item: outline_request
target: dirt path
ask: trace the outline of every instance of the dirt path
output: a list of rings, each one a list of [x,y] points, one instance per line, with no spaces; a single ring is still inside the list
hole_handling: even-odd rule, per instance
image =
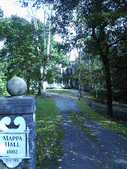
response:
[[[82,112],[76,107],[76,104],[74,100],[70,98],[66,98],[64,94],[64,96],[56,94],[52,94],[54,100],[55,98],[56,102],[56,106],[60,108],[60,113],[62,117],[63,134],[64,136],[62,140],[61,139],[62,158],[59,159],[59,165],[58,169],[113,169],[111,168],[118,169],[127,169],[127,139],[126,139],[111,131],[102,127],[101,124],[91,120],[85,120],[84,122],[85,126],[90,128],[92,130],[94,138],[88,137],[85,132],[82,131],[80,127],[70,120],[68,110],[74,110],[80,113]]]

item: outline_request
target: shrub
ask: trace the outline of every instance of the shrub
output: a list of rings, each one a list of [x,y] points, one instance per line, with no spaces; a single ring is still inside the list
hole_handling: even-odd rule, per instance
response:
[[[6,86],[7,82],[3,72],[1,70],[0,73],[0,93],[4,95],[9,95],[6,89]]]

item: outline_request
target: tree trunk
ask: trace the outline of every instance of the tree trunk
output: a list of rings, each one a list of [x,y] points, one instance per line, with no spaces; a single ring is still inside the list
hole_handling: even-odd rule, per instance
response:
[[[30,93],[30,78],[28,78],[27,81],[27,93]]]
[[[43,67],[41,66],[40,70],[42,78],[41,76],[42,79],[43,77],[43,79],[40,84],[41,85],[40,90],[41,88],[41,99],[46,99],[46,83],[44,79],[45,77],[44,78],[45,75],[45,71]]]
[[[108,66],[105,67],[106,73],[106,81],[107,95],[107,113],[109,116],[113,116],[112,107],[112,95],[111,82],[110,70],[109,69],[109,64],[107,64]]]
[[[82,97],[81,92],[81,51],[79,49],[79,69],[80,67],[79,72],[79,101]]]
[[[39,84],[38,93],[40,96],[41,92],[41,82]]]
[[[46,42],[45,29],[45,24],[46,12],[44,8],[44,13],[43,26],[43,38],[44,48],[43,53],[43,57],[45,57],[45,53],[47,52],[45,52]],[[42,80],[41,83],[41,99],[46,99],[46,89],[44,85],[44,80]],[[45,73],[45,68],[44,70],[45,65],[44,65],[40,68],[41,74],[42,77]]]
[[[107,95],[107,113],[109,116],[113,116],[112,105],[112,95],[111,80],[110,67],[109,63],[108,54],[109,47],[106,48],[106,50],[105,55],[101,46],[100,49],[100,54],[102,61],[104,65],[105,73],[106,77],[106,81]]]
[[[79,101],[82,97],[81,92],[81,84],[79,84]]]
[[[107,55],[103,56],[103,60],[102,58],[104,65],[106,77],[106,81],[107,95],[107,113],[109,116],[113,116],[112,105],[112,96],[111,81],[111,77],[109,63],[107,56],[105,56]]]
[[[46,82],[45,81],[43,82],[42,80],[41,84],[42,82],[41,87],[42,85],[41,94],[41,99],[46,99]]]

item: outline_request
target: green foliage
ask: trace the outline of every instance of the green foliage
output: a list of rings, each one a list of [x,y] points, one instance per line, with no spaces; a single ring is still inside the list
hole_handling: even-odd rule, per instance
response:
[[[52,83],[53,79],[54,80],[57,73],[57,69],[58,70],[56,67],[52,66],[50,67],[48,67],[46,78],[46,81],[47,79],[48,83]]]
[[[1,50],[5,50],[6,47],[6,53],[10,54],[8,56],[4,55],[1,57],[6,59],[8,62],[7,73],[6,75],[8,79],[9,79],[14,76],[17,76],[24,77],[27,81],[31,75],[31,80],[33,77],[33,72],[35,72],[38,70],[37,66],[38,66],[37,62],[39,61],[37,57],[36,44],[34,40],[34,36],[35,32],[34,26],[26,20],[22,18],[15,16],[11,16],[11,18],[7,18],[1,21],[2,28],[1,31],[2,36],[5,38],[5,48]]]
[[[52,63],[55,67],[55,64],[59,65],[57,64],[62,64],[62,67],[64,67],[68,65],[68,62],[67,57],[63,50],[62,50],[57,42],[55,42],[53,38],[54,38],[52,35],[51,40],[51,49],[49,58],[49,62],[53,62]]]
[[[35,82],[39,84],[42,80],[52,82],[55,78],[58,70],[58,66],[59,64],[66,65],[67,60],[65,59],[63,51],[58,47],[57,43],[54,42],[53,37],[54,34],[56,29],[55,29],[52,25],[50,29],[50,22],[51,24],[50,18],[45,25],[34,15],[32,19],[31,18],[31,23],[26,20],[26,19],[18,17],[16,14],[15,16],[11,16],[11,18],[8,18],[0,20],[1,33],[0,36],[4,39],[5,45],[4,49],[2,50],[1,55],[2,58],[6,58],[9,64],[8,63],[7,71],[5,75],[7,76],[7,80],[14,76],[18,76],[22,77],[26,80],[27,84],[27,91],[29,94],[30,90],[30,86],[34,86]],[[30,2],[24,1],[19,1],[22,5],[22,7],[26,7],[28,6]],[[36,1],[36,2],[37,3],[33,2],[33,6],[37,11],[38,7],[38,2],[41,3]],[[47,52],[48,46],[50,49],[50,56]],[[43,73],[39,72],[41,67],[43,67]],[[49,4],[52,1],[48,1]],[[51,34],[51,37],[48,36]]]
[[[126,58],[126,51],[122,57],[121,56],[121,43],[125,45],[127,28],[126,26],[126,20],[127,10],[126,12],[127,2],[125,1],[120,1],[110,0],[108,1],[104,0],[80,1],[73,1],[79,4],[75,7],[71,6],[71,1],[67,0],[66,4],[61,0],[61,8],[57,11],[62,19],[66,18],[67,21],[60,25],[62,30],[64,31],[63,26],[64,24],[66,27],[71,23],[74,27],[77,34],[72,40],[68,43],[68,37],[67,42],[70,46],[72,45],[77,47],[83,49],[84,55],[88,55],[90,60],[93,64],[92,66],[91,63],[87,66],[87,59],[88,58],[84,59],[84,64],[80,65],[77,69],[77,73],[75,77],[76,80],[81,78],[80,83],[84,82],[84,85],[93,90],[97,90],[101,88],[106,88],[107,92],[107,107],[108,107],[107,111],[112,117],[112,89],[117,88],[115,83],[117,83],[125,81],[126,71],[121,71],[122,67],[126,67],[126,60],[121,66],[118,64],[122,63],[123,58]],[[97,64],[93,60],[93,58],[97,59],[100,63],[100,66],[98,66],[98,69],[93,66]],[[75,15],[75,19],[70,18],[73,16],[73,11]],[[122,87],[119,87],[119,91],[122,92]],[[81,76],[79,76],[79,71],[82,71]],[[118,79],[117,73],[120,77]],[[124,50],[127,51],[125,46]],[[126,83],[123,85],[126,86]]]
[[[34,82],[38,83],[42,80],[46,80],[50,82],[53,81],[56,76],[58,69],[58,64],[66,65],[66,60],[63,53],[60,48],[59,49],[57,45],[53,40],[53,36],[52,38],[51,45],[51,49],[50,56],[44,55],[44,51],[47,50],[44,48],[43,29],[43,24],[38,20],[37,19],[38,29],[35,29],[35,28],[34,24],[29,22],[25,19],[17,16],[11,16],[11,18],[7,18],[0,21],[1,31],[1,37],[4,38],[4,42],[5,46],[4,47],[1,51],[1,55],[0,55],[2,59],[6,59],[8,63],[7,70],[5,74],[6,77],[7,75],[7,79],[9,79],[14,76],[18,76],[22,77],[26,80],[27,84],[27,91],[28,93],[31,85],[32,87]],[[42,65],[45,70],[41,76],[40,69]],[[48,38],[47,35],[46,38]]]
[[[0,93],[4,95],[5,94],[6,96],[6,81],[4,75],[4,74],[1,70],[0,73]]]
[[[99,54],[101,60],[103,64],[103,77],[104,75],[103,82],[105,79],[107,88],[107,92],[110,90],[111,86],[116,86],[116,83],[120,82],[121,80],[125,79],[126,73],[126,71],[121,72],[121,68],[127,67],[126,66],[126,60],[123,64],[122,60],[124,60],[126,56],[125,53],[121,56],[121,45],[126,44],[126,28],[123,26],[126,21],[126,13],[125,7],[127,4],[124,0],[120,3],[115,1],[107,1],[109,2],[101,1],[98,4],[98,1],[94,1],[88,2],[87,1],[87,6],[85,9],[86,11],[79,16],[79,18],[84,16],[87,28],[87,34],[85,35],[90,35],[92,37],[86,39],[85,44],[86,45],[84,51],[87,52],[90,56],[95,57]],[[119,88],[122,92],[122,89],[119,85]],[[109,92],[110,97],[111,96],[111,92]],[[113,82],[110,82],[112,78]],[[121,67],[120,63],[122,63]],[[95,73],[95,77],[97,77],[96,75]],[[119,77],[118,79],[118,75],[120,75]],[[98,74],[100,75],[99,71]]]
[[[0,94],[8,96],[6,95],[9,95],[7,91],[6,86],[7,83],[6,78],[4,74],[3,70],[5,67],[4,62],[2,63],[0,63]]]
[[[0,8],[0,19],[3,18],[3,11],[1,10],[1,6]]]
[[[39,98],[38,97],[37,113],[36,111],[37,117],[36,116],[37,130],[37,143],[36,147],[37,151],[37,166],[41,166],[44,164],[49,162],[50,161],[55,161],[60,155],[60,145],[59,141],[62,136],[62,132],[60,122],[61,117],[59,115],[59,109],[55,106],[55,102],[50,98],[52,97],[47,97],[47,99],[46,100],[42,100]],[[57,164],[57,161],[56,162]]]

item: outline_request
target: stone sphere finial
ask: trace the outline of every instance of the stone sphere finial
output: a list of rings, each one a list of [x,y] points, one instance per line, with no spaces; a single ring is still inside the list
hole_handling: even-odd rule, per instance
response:
[[[26,83],[22,78],[18,77],[14,77],[10,79],[7,84],[7,89],[8,93],[12,96],[21,96],[26,92],[27,88],[27,84]]]

